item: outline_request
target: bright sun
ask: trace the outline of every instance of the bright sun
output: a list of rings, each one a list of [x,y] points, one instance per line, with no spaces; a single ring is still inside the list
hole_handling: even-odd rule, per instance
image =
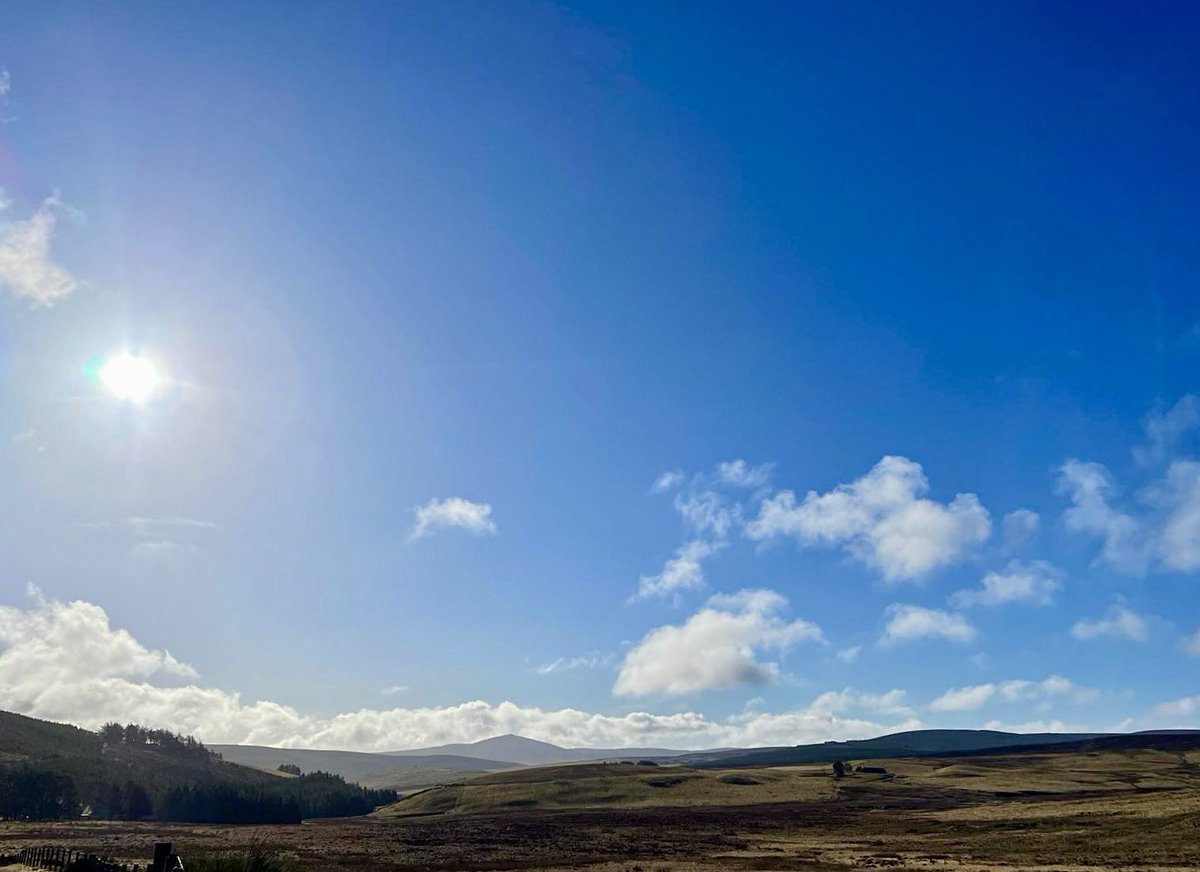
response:
[[[99,377],[105,388],[117,398],[138,405],[143,405],[163,388],[165,381],[158,367],[149,359],[136,356],[128,352],[123,352],[108,359],[99,370]]]

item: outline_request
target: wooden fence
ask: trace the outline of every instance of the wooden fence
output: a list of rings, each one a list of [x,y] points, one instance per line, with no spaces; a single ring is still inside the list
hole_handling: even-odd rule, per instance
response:
[[[183,872],[183,865],[177,855],[173,853],[171,843],[161,842],[154,845],[154,859],[145,865],[120,863],[97,855],[51,846],[24,848],[16,854],[0,854],[0,866],[20,864],[37,869],[56,870],[60,872]]]

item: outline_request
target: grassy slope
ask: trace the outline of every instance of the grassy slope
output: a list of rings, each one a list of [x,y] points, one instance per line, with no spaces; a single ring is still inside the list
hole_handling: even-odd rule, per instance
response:
[[[833,783],[822,767],[788,767],[743,771],[666,766],[650,767],[614,763],[559,765],[485,775],[456,784],[437,787],[417,793],[377,812],[382,818],[450,812],[461,813],[599,808],[642,808],[664,806],[722,806],[818,799],[832,795]]]
[[[627,809],[652,807],[745,805],[810,800],[868,790],[881,792],[881,796],[920,793],[931,797],[966,790],[996,801],[1015,796],[1121,794],[1157,791],[1195,795],[1200,788],[1200,734],[1176,736],[1121,736],[1087,740],[1052,749],[1039,747],[935,757],[859,758],[856,762],[886,767],[887,775],[856,774],[835,783],[826,765],[764,767],[724,769],[667,765],[652,767],[617,764],[584,764],[541,767],[487,775],[417,793],[375,813],[382,818],[447,813],[457,814],[594,808]]]

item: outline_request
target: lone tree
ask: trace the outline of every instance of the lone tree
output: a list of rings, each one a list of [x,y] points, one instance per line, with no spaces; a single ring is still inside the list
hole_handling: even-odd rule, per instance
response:
[[[839,760],[832,763],[833,774],[835,778],[841,778],[845,776],[847,770],[845,764]]]

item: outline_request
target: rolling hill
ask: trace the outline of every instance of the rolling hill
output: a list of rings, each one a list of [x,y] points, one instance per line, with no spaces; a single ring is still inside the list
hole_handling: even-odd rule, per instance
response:
[[[469,743],[452,744],[426,748],[389,752],[389,756],[460,755],[470,757],[479,757],[523,765],[543,765],[606,759],[635,758],[666,758],[688,753],[683,751],[657,748],[598,749],[594,748],[567,748],[517,735],[507,734]]]
[[[202,754],[183,754],[150,744],[139,747],[106,744],[99,734],[68,725],[39,720],[8,712],[0,712],[0,766],[10,769],[17,767],[32,767],[70,778],[83,798],[97,795],[110,784],[135,781],[151,793],[179,784],[188,784],[201,780],[241,785],[260,786],[276,780],[274,776]]]
[[[627,762],[579,763],[535,767],[481,776],[456,784],[444,785],[417,792],[375,812],[377,817],[390,818],[439,814],[463,814],[529,811],[552,811],[593,808],[622,809],[670,806],[737,806],[804,799],[828,799],[834,788],[826,767],[793,767],[746,771],[696,768],[669,765],[647,766]]]
[[[129,725],[110,725],[97,732],[0,711],[0,817],[42,819],[78,817],[82,814],[109,819],[156,819],[238,823],[295,823],[304,818],[362,814],[396,798],[396,792],[368,790],[334,775],[307,775],[291,779],[227,761],[190,737]]]
[[[303,749],[290,749],[245,745],[214,745],[210,748],[228,761],[273,773],[281,764],[296,765],[304,772],[323,771],[333,773],[367,787],[407,790],[492,771],[510,769],[520,765],[508,761],[441,753],[407,756],[356,752]]]
[[[870,757],[936,756],[1010,747],[1045,745],[1092,738],[1102,734],[1021,734],[987,730],[916,730],[887,735],[870,739],[793,746],[696,752],[673,758],[688,765],[726,767],[824,763]]]
[[[374,812],[378,818],[596,809],[618,810],[676,807],[726,807],[856,798],[884,808],[891,800],[956,803],[971,793],[981,800],[1051,796],[1065,798],[1161,791],[1194,797],[1200,786],[1200,732],[1108,735],[978,749],[964,736],[918,736],[911,741],[959,748],[936,754],[908,754],[897,758],[863,755],[853,759],[874,769],[835,779],[828,763],[759,765],[741,767],[691,766],[677,764],[588,763],[538,767],[495,773],[418,792]],[[1002,734],[981,740],[1008,742],[1011,734]]]

